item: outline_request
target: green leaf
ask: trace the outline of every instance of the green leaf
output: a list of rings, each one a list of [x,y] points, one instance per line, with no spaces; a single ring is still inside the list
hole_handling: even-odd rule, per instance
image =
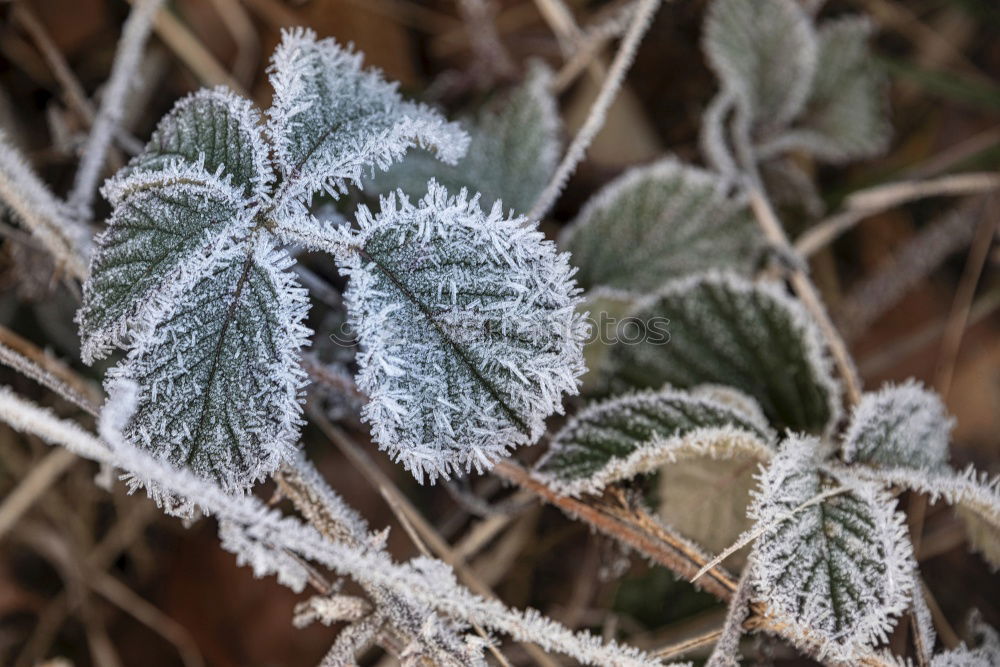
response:
[[[545,416],[562,409],[562,394],[577,392],[577,378],[584,372],[582,350],[588,327],[576,309],[580,301],[567,258],[524,218],[504,218],[497,207],[484,214],[475,198],[453,197],[432,180],[427,196],[414,206],[408,199],[384,198],[377,217],[363,207],[358,214],[359,232],[340,231],[346,237],[337,258],[339,268],[351,278],[344,300],[360,344],[358,386],[371,398],[361,414],[371,423],[374,440],[421,480],[448,476],[454,471],[487,468],[517,445],[532,443],[543,433]]]
[[[113,347],[126,345],[130,338],[131,323],[144,315],[156,301],[169,299],[174,293],[163,288],[177,277],[195,271],[202,258],[234,235],[245,233],[248,227],[248,213],[239,191],[196,166],[179,167],[175,164],[157,171],[135,173],[126,180],[115,180],[105,186],[104,193],[116,206],[107,229],[96,238],[99,249],[92,263],[90,280],[85,284],[83,304],[77,316],[82,339],[82,357],[88,363],[105,356]]]
[[[554,488],[565,494],[596,493],[610,483],[654,471],[663,464],[704,456],[723,459],[746,454],[765,460],[771,455],[768,443],[775,437],[761,417],[707,395],[665,389],[655,392],[643,392],[599,402],[580,412],[553,438],[549,451],[539,464],[536,471],[549,478]]]
[[[850,424],[843,438],[844,460],[884,465],[931,469],[939,469],[947,463],[950,431],[953,423],[939,397],[912,380],[902,385],[885,387],[877,393],[865,393],[854,410]]]
[[[143,151],[116,176],[120,179],[128,174],[145,171],[157,171],[179,161],[193,166],[200,163],[212,174],[221,173],[247,196],[262,195],[274,177],[267,159],[267,149],[262,140],[260,115],[250,101],[234,94],[223,86],[212,89],[202,89],[177,102],[174,107],[160,122]]]
[[[776,148],[784,150],[802,150],[824,161],[839,163],[878,155],[886,150],[891,134],[891,127],[888,116],[888,77],[883,67],[875,61],[869,47],[872,27],[868,20],[860,17],[847,17],[822,24],[819,31],[819,59],[811,90],[804,109],[790,129],[760,149],[766,154]]]
[[[893,498],[873,484],[849,477],[847,473],[837,476],[819,468],[820,443],[817,439],[793,437],[785,443],[762,477],[760,489],[749,512],[762,532],[753,547],[750,559],[755,587],[755,600],[763,602],[778,619],[784,614],[794,621],[793,638],[819,646],[818,660],[848,660],[858,649],[887,639],[896,618],[907,610],[913,589],[915,566],[903,516],[895,510]]]
[[[200,274],[183,283],[184,298],[161,303],[146,315],[156,331],[141,339],[124,362],[109,373],[109,381],[119,378],[135,381],[139,387],[136,410],[123,433],[131,441],[176,465],[187,467],[203,477],[216,479],[225,490],[241,489],[271,473],[292,451],[298,436],[300,390],[306,378],[298,363],[298,350],[307,343],[310,331],[302,325],[308,307],[307,292],[296,285],[292,274],[286,271],[292,260],[265,235],[249,233],[215,252]]]
[[[454,165],[444,164],[425,151],[415,151],[383,175],[376,176],[374,189],[385,192],[398,188],[415,197],[425,193],[427,182],[432,178],[455,193],[464,188],[471,192],[481,192],[484,209],[490,207],[497,200],[501,200],[505,208],[520,213],[527,213],[555,170],[559,155],[561,125],[555,99],[550,91],[552,73],[544,64],[537,62],[531,66],[523,83],[510,91],[499,104],[492,104],[465,124],[470,136],[469,150],[465,158]]]
[[[275,210],[278,217],[305,215],[312,195],[324,191],[335,196],[344,191],[348,183],[360,183],[363,173],[375,168],[386,169],[413,147],[432,149],[440,160],[453,163],[465,154],[468,138],[457,126],[444,122],[439,114],[425,106],[402,100],[394,83],[386,82],[378,70],[362,69],[362,55],[340,47],[333,39],[318,40],[311,30],[296,29],[283,32],[283,39],[273,54],[269,71],[274,96],[266,127],[282,182],[276,196]]]
[[[721,81],[723,89],[734,92],[745,105],[754,125],[764,132],[788,124],[804,107],[817,63],[817,40],[809,18],[795,0],[715,0],[709,8],[705,29],[703,46],[709,62]]]
[[[775,428],[819,432],[830,429],[839,415],[840,392],[816,328],[803,308],[775,285],[750,282],[737,276],[711,273],[671,282],[639,303],[630,315],[640,329],[633,343],[619,341],[610,352],[605,372],[613,384],[653,388],[668,384],[685,389],[709,382],[733,387],[755,398]],[[653,335],[666,319],[669,323],[669,342]]]
[[[631,170],[605,187],[591,199],[560,239],[560,245],[572,254],[573,262],[579,269],[577,280],[586,288],[602,285],[638,291],[649,291],[663,284],[664,280],[710,269],[727,267],[735,271],[749,273],[757,258],[759,239],[756,226],[745,201],[727,195],[725,185],[719,177],[669,158],[649,166]]]

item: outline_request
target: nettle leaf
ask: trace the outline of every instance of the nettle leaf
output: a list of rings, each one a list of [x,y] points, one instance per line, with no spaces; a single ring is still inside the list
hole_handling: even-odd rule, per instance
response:
[[[857,649],[886,639],[897,617],[906,611],[914,586],[915,565],[902,514],[895,511],[893,498],[873,484],[843,474],[838,476],[819,467],[821,448],[818,439],[794,436],[784,443],[764,475],[749,514],[764,531],[756,541],[751,554],[756,600],[767,604],[772,613],[788,615],[803,631],[802,641],[822,640],[819,658],[845,659]]]
[[[809,95],[802,113],[791,128],[761,148],[765,154],[776,150],[803,150],[821,160],[837,163],[874,156],[884,152],[892,134],[887,111],[888,95],[888,78],[886,72],[875,62],[869,46],[873,26],[866,18],[853,16],[823,23],[818,30],[819,49],[818,62]]]
[[[332,39],[317,40],[312,30],[297,29],[283,32],[283,40],[274,52],[269,72],[275,98],[268,112],[267,131],[273,143],[275,160],[283,181],[275,198],[278,217],[304,215],[311,196],[321,190],[336,197],[350,183],[359,183],[365,170],[377,167],[384,170],[415,146],[432,149],[441,160],[452,164],[465,154],[469,138],[455,126],[444,122],[439,114],[423,105],[402,101],[395,83],[386,82],[378,70],[361,70],[362,55],[339,47]]]
[[[723,89],[735,93],[745,106],[755,126],[764,131],[781,127],[793,119],[804,107],[817,65],[818,42],[809,17],[795,0],[714,0],[707,15],[703,44],[709,63],[721,81]]]
[[[588,327],[575,308],[581,302],[566,256],[523,218],[504,218],[498,201],[487,214],[463,193],[453,198],[432,180],[427,196],[414,206],[405,196],[383,198],[380,213],[374,216],[363,206],[358,213],[359,231],[350,236],[338,256],[338,267],[351,278],[345,301],[360,343],[358,384],[371,398],[362,413],[372,426],[373,439],[420,480],[427,474],[431,481],[462,469],[486,468],[516,445],[533,442],[542,434],[544,417],[561,409],[561,394],[577,392],[577,379],[584,371],[582,349]]]
[[[221,89],[199,92],[179,102],[161,122],[146,148],[102,190],[114,208],[107,230],[100,236],[78,316],[85,360],[89,363],[118,347],[129,350],[124,361],[108,373],[107,382],[137,385],[137,407],[123,431],[131,441],[178,465],[186,466],[230,491],[244,489],[274,470],[295,445],[301,420],[300,392],[305,380],[298,354],[311,332],[302,325],[307,306],[306,294],[288,271],[292,261],[278,246],[290,236],[321,235],[334,226],[303,214],[315,188],[333,190],[359,178],[362,167],[384,167],[416,142],[443,146],[446,158],[464,147],[464,134],[426,109],[405,103],[377,73],[360,70],[359,57],[343,51],[331,40],[316,41],[311,32],[286,32],[271,67],[277,100],[266,127],[251,103]]]
[[[427,183],[432,177],[451,191],[457,192],[462,188],[482,193],[482,206],[487,209],[498,199],[516,212],[527,213],[553,174],[559,159],[561,123],[555,98],[551,92],[552,72],[546,65],[538,62],[532,64],[524,81],[516,87],[498,104],[491,104],[465,125],[470,135],[469,148],[465,158],[454,165],[444,164],[426,152],[414,151],[403,162],[376,178],[376,188],[383,191],[401,190],[416,198],[425,192]]]
[[[774,439],[774,434],[760,417],[707,396],[669,389],[653,392],[642,392],[599,402],[580,412],[553,438],[550,449],[537,466],[537,472],[548,479],[551,486],[564,494],[598,493],[610,483],[654,471],[665,463],[705,456],[722,459],[745,452],[764,461],[770,457],[769,443]]]
[[[857,461],[882,465],[932,469],[939,468],[947,463],[950,432],[954,422],[948,415],[938,395],[923,388],[918,382],[910,381],[902,385],[885,387],[877,393],[865,393],[852,414],[851,422],[843,438],[844,457],[847,462]]]
[[[838,420],[841,388],[833,378],[830,359],[826,356],[819,332],[803,308],[775,284],[757,283],[729,274],[711,273],[670,282],[640,302],[629,317],[639,329],[632,342],[618,341],[609,353],[605,370],[611,384],[653,388],[668,384],[685,389],[709,382],[733,387],[755,398],[775,427],[817,432],[827,431]],[[668,321],[669,337],[665,343],[656,330]]]
[[[757,228],[746,202],[741,198],[727,196],[726,185],[720,177],[670,158],[651,165],[631,170],[605,187],[590,200],[560,239],[560,246],[572,253],[574,264],[580,268],[577,279],[584,288],[600,285],[642,291],[652,290],[668,279],[715,268],[729,267],[733,271],[750,273],[756,260],[760,244]]]

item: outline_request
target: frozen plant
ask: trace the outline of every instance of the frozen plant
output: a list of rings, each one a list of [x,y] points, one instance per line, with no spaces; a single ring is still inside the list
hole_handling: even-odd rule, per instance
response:
[[[562,394],[575,392],[582,365],[583,324],[574,310],[578,300],[567,260],[523,218],[504,218],[499,201],[488,214],[463,191],[454,197],[431,181],[427,196],[415,207],[404,196],[384,198],[380,214],[359,209],[357,230],[318,220],[308,209],[316,192],[337,196],[371,169],[387,167],[414,145],[433,150],[444,162],[455,162],[466,151],[467,135],[427,107],[405,101],[378,73],[361,69],[361,56],[303,30],[286,31],[269,68],[275,99],[264,120],[251,103],[223,89],[200,91],[179,102],[160,124],[145,150],[102,189],[115,210],[97,245],[78,318],[85,361],[92,362],[119,346],[129,353],[108,375],[109,381],[130,380],[139,385],[138,407],[125,432],[127,438],[173,463],[186,466],[232,490],[247,488],[288,458],[298,439],[304,378],[299,351],[308,341],[306,292],[297,282],[284,244],[298,244],[329,251],[352,280],[347,303],[361,342],[359,385],[372,399],[364,409],[376,441],[422,480],[489,466],[514,446],[537,440],[544,416],[561,409]]]

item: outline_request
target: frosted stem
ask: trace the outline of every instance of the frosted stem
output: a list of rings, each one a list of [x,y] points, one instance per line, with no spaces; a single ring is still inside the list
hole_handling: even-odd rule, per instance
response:
[[[0,131],[0,198],[17,216],[19,220],[38,240],[60,265],[74,277],[82,280],[87,277],[90,246],[90,233],[85,226],[73,220],[68,216],[64,206],[38,177],[4,133]]]
[[[122,35],[118,45],[111,74],[103,93],[102,100],[88,137],[68,202],[73,211],[82,219],[89,219],[92,215],[93,199],[108,150],[125,108],[125,98],[139,68],[144,46],[151,29],[153,19],[163,0],[137,0],[124,26]]]
[[[608,111],[634,58],[639,44],[650,24],[653,16],[660,4],[660,0],[639,0],[632,21],[605,79],[584,123],[574,138],[556,172],[536,201],[527,218],[534,220],[542,218],[549,211],[585,154],[592,141],[603,125]]]

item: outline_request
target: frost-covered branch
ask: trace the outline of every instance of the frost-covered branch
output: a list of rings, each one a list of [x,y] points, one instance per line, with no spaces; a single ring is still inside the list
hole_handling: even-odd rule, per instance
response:
[[[10,140],[0,130],[0,201],[8,206],[54,258],[73,277],[82,280],[87,277],[90,246],[90,232],[86,227],[73,219],[66,208],[37,176]]]
[[[612,63],[599,93],[592,105],[586,120],[572,141],[554,175],[536,201],[529,214],[529,218],[535,220],[542,218],[552,207],[570,177],[583,158],[590,144],[603,125],[607,112],[614,100],[634,57],[642,38],[650,24],[653,16],[660,4],[660,0],[639,0],[635,8],[631,24]]]
[[[607,642],[587,633],[575,633],[534,611],[513,611],[498,601],[476,596],[458,584],[451,569],[439,561],[423,558],[400,564],[393,562],[386,552],[362,548],[324,538],[316,529],[270,509],[254,496],[231,495],[187,471],[176,469],[121,440],[117,430],[131,411],[128,386],[118,386],[102,416],[101,433],[107,444],[73,423],[55,418],[50,412],[12,393],[8,388],[0,388],[0,418],[19,431],[32,433],[51,443],[61,445],[88,459],[116,466],[144,485],[157,487],[159,498],[189,499],[206,514],[241,527],[243,533],[254,541],[256,552],[239,554],[257,561],[270,558],[275,552],[290,552],[365,584],[389,590],[403,599],[427,607],[463,623],[474,623],[595,665],[647,665],[656,662],[638,649]]]
[[[76,176],[73,188],[67,200],[70,207],[79,219],[88,220],[92,214],[92,205],[107,153],[125,109],[125,100],[141,63],[145,43],[151,29],[153,20],[163,0],[136,0],[123,29],[122,35],[118,45],[110,77],[104,89],[101,102],[88,137]]]

